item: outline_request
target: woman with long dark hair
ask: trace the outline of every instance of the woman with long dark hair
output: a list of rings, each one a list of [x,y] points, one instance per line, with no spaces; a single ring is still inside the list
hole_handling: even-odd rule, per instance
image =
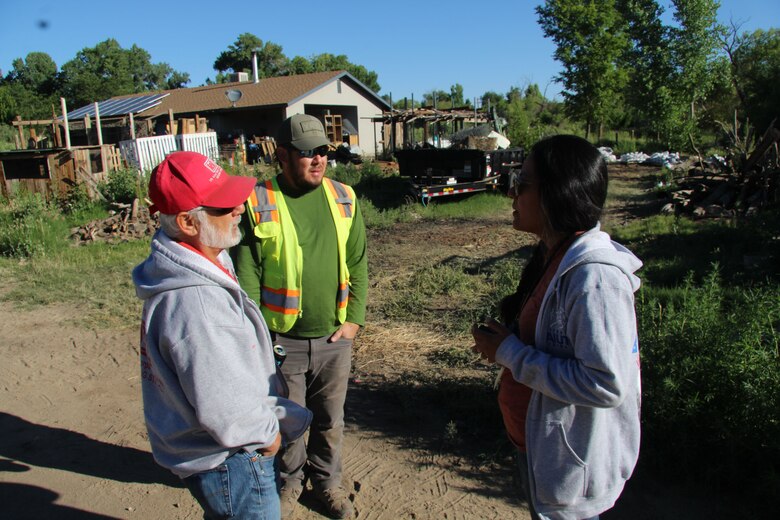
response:
[[[641,282],[633,273],[641,267],[641,261],[600,229],[599,221],[607,194],[607,167],[599,151],[582,137],[561,135],[544,139],[533,146],[520,171],[511,173],[510,194],[513,198],[513,229],[538,235],[540,241],[523,272],[516,292],[503,300],[500,307],[501,323],[491,319],[472,328],[476,351],[502,367],[498,399],[509,438],[516,447],[522,487],[534,518],[577,520],[594,518],[613,506],[636,465],[640,438],[640,377],[634,294]]]

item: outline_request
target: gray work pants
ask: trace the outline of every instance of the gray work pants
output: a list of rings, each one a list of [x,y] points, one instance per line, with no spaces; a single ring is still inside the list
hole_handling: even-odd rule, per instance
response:
[[[342,459],[341,455],[344,421],[344,407],[351,365],[352,341],[343,339],[328,344],[329,336],[318,338],[294,338],[275,334],[274,343],[285,347],[287,355],[281,368],[289,388],[291,400],[311,410],[313,414],[307,446],[303,436],[288,444],[283,451],[280,463],[280,472],[285,485],[301,486],[303,482],[304,469],[313,486],[323,490],[341,485],[342,469]]]

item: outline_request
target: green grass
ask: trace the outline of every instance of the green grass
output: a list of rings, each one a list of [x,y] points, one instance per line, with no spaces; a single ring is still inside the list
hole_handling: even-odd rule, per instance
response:
[[[37,255],[22,262],[12,259],[0,259],[0,272],[4,278],[13,279],[15,284],[1,297],[6,301],[12,301],[24,308],[54,304],[70,305],[82,311],[81,324],[89,328],[122,327],[136,327],[141,305],[135,294],[130,275],[132,268],[146,257],[149,251],[149,239],[111,245],[103,243],[76,247],[72,246],[60,249],[58,253]]]

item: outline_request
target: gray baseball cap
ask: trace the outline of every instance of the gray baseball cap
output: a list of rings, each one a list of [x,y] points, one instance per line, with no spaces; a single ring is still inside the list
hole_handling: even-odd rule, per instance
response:
[[[277,134],[277,144],[281,145],[285,145],[289,144],[300,150],[308,150],[329,144],[322,123],[314,116],[302,114],[295,114],[282,122]]]

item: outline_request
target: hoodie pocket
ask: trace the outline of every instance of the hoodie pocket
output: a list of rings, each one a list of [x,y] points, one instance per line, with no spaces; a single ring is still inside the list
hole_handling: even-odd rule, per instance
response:
[[[535,494],[540,503],[559,506],[571,504],[585,495],[586,489],[588,466],[574,451],[568,442],[565,430],[560,422],[553,422],[529,421],[531,435],[528,447],[534,481]]]

